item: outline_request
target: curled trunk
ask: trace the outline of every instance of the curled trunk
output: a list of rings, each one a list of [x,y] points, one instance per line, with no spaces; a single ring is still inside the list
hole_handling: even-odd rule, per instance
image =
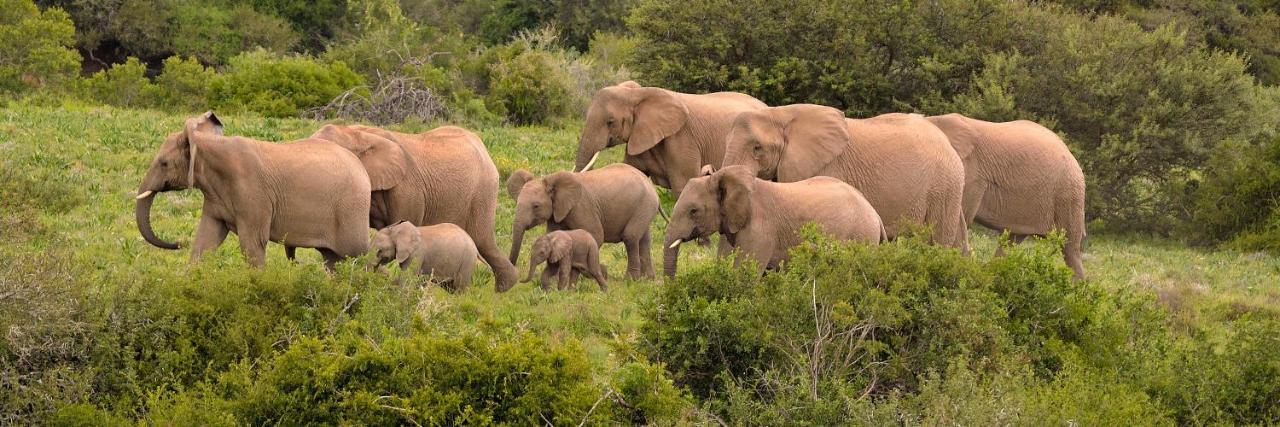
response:
[[[135,216],[139,231],[143,238],[149,243],[160,248],[173,250],[179,248],[179,244],[172,242],[164,241],[154,234],[151,224],[150,217],[151,207],[157,194],[152,194],[136,201]]]

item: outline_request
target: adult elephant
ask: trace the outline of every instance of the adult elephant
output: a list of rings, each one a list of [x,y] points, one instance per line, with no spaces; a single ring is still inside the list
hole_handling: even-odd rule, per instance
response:
[[[404,221],[420,226],[447,223],[458,225],[472,238],[481,256],[495,272],[495,290],[505,292],[516,283],[519,274],[496,244],[495,219],[499,181],[499,174],[481,139],[474,133],[459,127],[445,126],[417,134],[407,134],[366,126],[325,125],[312,136],[332,141],[358,155],[370,177],[372,193],[371,206],[368,211],[369,223],[373,228],[381,228]]]
[[[829,176],[843,180],[862,192],[881,217],[889,237],[895,237],[900,231],[902,219],[932,226],[934,242],[968,251],[967,224],[962,217],[964,174],[963,164],[943,133],[921,115],[893,113],[866,119],[846,119],[840,110],[812,104],[796,104],[743,113],[737,118],[726,148],[725,166],[746,165],[761,179],[783,182],[794,182],[817,176]]]
[[[687,94],[654,87],[643,87],[632,81],[601,89],[596,93],[587,112],[583,131],[578,145],[575,172],[589,169],[601,150],[616,145],[626,145],[625,162],[646,174],[656,184],[672,190],[677,197],[687,181],[697,176],[703,165],[721,166],[724,155],[724,145],[735,117],[743,112],[767,108],[764,103],[748,95],[730,92],[703,94]]]
[[[369,178],[356,156],[331,142],[310,138],[284,145],[222,135],[222,124],[212,112],[186,120],[184,131],[168,135],[142,181],[136,203],[136,220],[140,233],[147,242],[164,249],[177,249],[180,245],[160,239],[151,229],[150,209],[157,193],[194,188],[199,189],[205,199],[192,246],[191,262],[198,262],[203,254],[219,246],[229,232],[237,233],[242,252],[252,266],[264,266],[266,242],[272,241],[295,247],[316,248],[322,253],[330,270],[339,259],[363,254],[368,246],[370,191]]]
[[[1083,278],[1082,243],[1086,235],[1084,214],[1085,188],[1084,175],[1078,162],[1062,140],[1052,131],[1034,122],[1024,120],[996,123],[974,119],[958,114],[927,117],[935,125],[944,132],[963,162],[966,177],[963,201],[964,219],[970,223],[977,223],[997,231],[1009,231],[1013,242],[1020,242],[1028,236],[1049,234],[1054,229],[1064,230],[1067,240],[1063,250],[1065,262],[1074,272],[1077,279]]]

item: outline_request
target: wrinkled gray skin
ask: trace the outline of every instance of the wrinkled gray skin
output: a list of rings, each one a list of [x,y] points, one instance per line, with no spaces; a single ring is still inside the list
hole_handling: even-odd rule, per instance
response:
[[[790,183],[778,183],[760,180],[745,166],[730,166],[706,176],[691,180],[673,208],[671,223],[667,227],[664,251],[664,276],[675,277],[679,254],[679,243],[718,233],[740,252],[734,264],[740,264],[744,256],[756,262],[762,273],[767,268],[775,268],[788,257],[788,250],[800,242],[799,230],[807,223],[816,223],[823,231],[841,239],[854,240],[874,245],[885,238],[883,225],[879,216],[866,199],[853,187],[835,178],[817,177]]]
[[[1029,236],[1044,236],[1056,229],[1064,230],[1067,238],[1063,251],[1065,261],[1074,272],[1076,279],[1082,279],[1085,274],[1082,262],[1082,243],[1087,235],[1084,216],[1085,182],[1081,167],[1063,141],[1052,131],[1034,122],[1024,120],[996,123],[969,118],[959,114],[948,114],[927,119],[945,133],[964,164],[965,178],[963,209],[965,220],[998,231],[1008,231],[1015,243]]]
[[[192,246],[191,263],[198,262],[205,253],[218,247],[229,232],[237,234],[243,254],[252,266],[264,266],[266,243],[272,241],[293,247],[317,248],[324,257],[329,269],[338,260],[363,254],[368,246],[370,191],[369,177],[355,155],[332,142],[312,138],[281,144],[223,136],[221,123],[212,111],[187,120],[184,130],[168,135],[139,186],[135,219],[141,234],[147,242],[164,249],[177,249],[178,245],[157,237],[151,228],[151,204],[159,193],[195,188],[203,194],[204,202]]]
[[[474,268],[479,255],[477,248],[465,230],[453,224],[447,223],[418,227],[406,221],[378,230],[372,241],[372,247],[377,251],[377,259],[380,264],[394,262],[401,267],[402,271],[412,271],[432,277],[451,291],[463,291],[469,286]]]
[[[495,227],[499,174],[484,144],[476,134],[460,127],[445,126],[417,134],[404,134],[373,127],[325,125],[312,136],[338,143],[357,155],[367,171],[372,185],[371,204],[367,214],[371,226],[380,228],[403,221],[423,225],[450,223],[456,224],[468,233],[485,261],[494,270],[496,291],[504,292],[512,287],[518,278],[518,272],[497,245]]]
[[[735,117],[741,112],[765,108],[765,104],[748,95],[731,92],[703,94],[687,94],[654,87],[643,87],[632,80],[601,89],[596,93],[587,112],[577,151],[574,171],[581,171],[594,155],[608,147],[626,145],[625,163],[633,166],[652,179],[655,184],[670,189],[677,198],[688,179],[696,177],[703,164],[719,168],[723,159],[725,142]]]
[[[863,119],[846,119],[840,110],[812,104],[796,104],[743,113],[735,121],[734,130],[726,146],[725,165],[744,165],[754,171],[759,178],[779,182],[793,182],[817,176],[830,176],[841,180],[858,189],[875,208],[884,221],[889,237],[897,236],[902,220],[931,226],[935,243],[960,249],[964,253],[968,252],[967,225],[961,213],[964,188],[964,166],[944,133],[921,115],[894,113]]]
[[[599,246],[589,233],[583,230],[557,230],[545,234],[535,241],[533,246],[529,271],[523,282],[530,282],[538,265],[546,263],[540,278],[540,283],[543,290],[549,290],[552,276],[556,277],[558,290],[565,290],[571,285],[576,285],[580,274],[584,273],[593,278],[599,285],[602,291],[607,291],[607,272],[600,263],[599,254]]]
[[[516,210],[513,220],[510,262],[516,265],[526,229],[545,223],[548,231],[578,229],[585,230],[598,243],[624,243],[628,257],[627,276],[634,278],[654,278],[654,269],[651,258],[651,224],[659,208],[659,201],[656,193],[643,174],[634,168],[624,164],[613,164],[602,168],[580,173],[559,172],[537,179],[527,170],[518,170],[512,173],[507,182],[508,193],[516,200]]]

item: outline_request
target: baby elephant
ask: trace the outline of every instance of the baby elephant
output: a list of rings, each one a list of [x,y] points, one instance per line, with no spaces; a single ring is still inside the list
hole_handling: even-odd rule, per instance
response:
[[[559,290],[564,290],[571,284],[576,284],[580,273],[584,273],[596,280],[602,291],[607,291],[607,274],[599,259],[599,246],[589,232],[582,230],[560,230],[546,233],[534,242],[529,272],[523,282],[531,282],[536,266],[545,262],[546,266],[541,275],[541,285],[544,290],[549,290],[551,275],[557,276]]]
[[[416,263],[418,273],[430,276],[448,285],[447,289],[454,291],[465,290],[469,285],[478,255],[478,251],[473,241],[465,230],[451,223],[447,223],[418,227],[407,221],[403,221],[378,231],[373,240],[372,246],[376,249],[378,262],[382,264],[394,260],[402,269],[407,270]]]
[[[666,235],[667,246],[664,253],[664,273],[668,278],[675,275],[680,242],[718,233],[743,255],[756,260],[760,268],[774,268],[788,257],[788,249],[801,242],[797,231],[808,222],[816,222],[823,231],[839,238],[877,244],[884,239],[884,228],[880,217],[859,191],[838,179],[827,177],[815,177],[792,183],[777,183],[759,179],[744,166],[731,166],[705,176],[689,180],[674,207]]]

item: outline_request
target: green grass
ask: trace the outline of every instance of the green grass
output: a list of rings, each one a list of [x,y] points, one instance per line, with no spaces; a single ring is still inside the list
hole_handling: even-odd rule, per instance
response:
[[[2,278],[19,276],[43,280],[68,280],[90,295],[126,283],[146,283],[156,272],[188,272],[188,250],[166,251],[147,245],[138,235],[132,213],[136,186],[165,134],[180,129],[185,114],[90,107],[52,108],[19,106],[0,111],[0,252]],[[401,293],[415,299],[413,318],[424,323],[488,330],[531,331],[555,341],[580,340],[600,378],[608,375],[620,364],[637,340],[641,309],[662,283],[616,279],[625,268],[625,250],[615,243],[603,250],[603,259],[616,277],[606,294],[585,280],[576,291],[547,293],[523,283],[504,295],[492,292],[492,274],[481,268],[470,291],[457,296],[438,289],[408,290]],[[1175,241],[1141,237],[1092,235],[1084,262],[1090,278],[1112,288],[1152,293],[1170,309],[1172,324],[1212,330],[1215,324],[1252,310],[1280,313],[1280,258],[1263,254],[1189,248]],[[531,127],[496,127],[479,130],[504,178],[513,170],[524,167],[539,175],[571,167],[578,130]],[[192,235],[202,198],[195,190],[161,196],[153,211],[155,230],[166,238]],[[223,115],[227,133],[280,142],[306,136],[320,125],[316,121],[268,119],[247,115]],[[321,260],[314,251],[301,251],[301,265],[288,264],[279,245],[269,245],[267,273],[321,269]],[[199,268],[248,269],[232,237]],[[6,330],[38,319],[11,315],[19,302],[0,288],[0,326]],[[498,245],[508,247],[513,201],[503,192],[499,195]],[[997,238],[991,232],[973,231],[974,257],[990,258]],[[686,245],[684,267],[712,257],[712,247]],[[606,151],[598,165],[620,160],[621,150]],[[664,224],[660,218],[655,220],[653,237],[660,242]],[[654,261],[661,265],[661,245],[654,245]],[[55,262],[34,262],[42,257],[56,257]],[[328,279],[335,282],[346,280],[339,274]],[[422,126],[400,129],[414,132]],[[518,266],[523,276],[528,265]],[[0,281],[8,287],[17,282]]]

